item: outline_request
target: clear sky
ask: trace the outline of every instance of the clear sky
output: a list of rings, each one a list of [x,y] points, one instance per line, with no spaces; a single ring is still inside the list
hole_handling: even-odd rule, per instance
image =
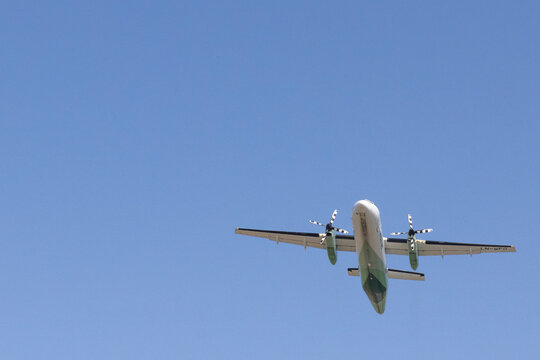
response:
[[[0,359],[382,359],[533,358],[540,333],[539,296],[540,108],[540,5],[535,1],[303,1],[135,2],[6,1],[0,7]],[[335,208],[340,210],[335,225],[351,230],[352,204],[367,197],[380,208],[384,235],[407,229],[407,213],[412,213],[417,226],[436,229],[425,237],[431,240],[514,244],[518,253],[420,259],[419,271],[426,273],[426,282],[390,280],[385,315],[374,312],[357,278],[348,277],[346,269],[357,264],[354,253],[340,253],[335,267],[328,262],[326,252],[235,235],[235,226],[294,231],[319,231],[308,219],[327,220]],[[408,258],[388,255],[389,266],[408,270]]]

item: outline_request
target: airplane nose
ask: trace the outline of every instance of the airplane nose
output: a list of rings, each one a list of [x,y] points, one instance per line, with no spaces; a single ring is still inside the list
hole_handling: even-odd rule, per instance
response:
[[[375,207],[374,203],[369,200],[365,199],[364,200],[360,200],[356,202],[353,208],[354,210],[358,209],[360,210],[371,209]]]
[[[360,200],[358,201],[354,204],[354,205],[353,209],[355,210],[360,209],[364,209],[365,207],[365,200]]]
[[[365,199],[356,202],[353,208],[353,216],[357,215],[361,213],[367,214],[368,213],[373,215],[374,216],[379,217],[380,213],[376,205],[372,202],[369,200]]]

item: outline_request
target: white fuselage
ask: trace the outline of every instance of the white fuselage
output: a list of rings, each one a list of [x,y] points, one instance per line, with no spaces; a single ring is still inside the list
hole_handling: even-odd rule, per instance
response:
[[[359,270],[364,290],[372,303],[376,311],[380,313],[384,313],[387,286],[386,261],[383,236],[380,218],[380,213],[377,207],[369,200],[360,200],[353,206],[352,219],[356,248],[359,264]]]

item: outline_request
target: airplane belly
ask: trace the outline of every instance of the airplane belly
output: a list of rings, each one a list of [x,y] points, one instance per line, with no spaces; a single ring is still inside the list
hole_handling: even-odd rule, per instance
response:
[[[352,219],[361,279],[363,288],[371,302],[377,312],[382,314],[384,312],[387,286],[386,261],[380,221],[380,214],[378,209],[373,203],[368,200],[361,200],[356,203],[353,209]]]

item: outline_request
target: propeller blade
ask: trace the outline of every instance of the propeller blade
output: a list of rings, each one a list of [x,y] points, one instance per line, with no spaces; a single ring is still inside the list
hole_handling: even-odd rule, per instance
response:
[[[325,225],[319,222],[313,220],[309,220],[310,223],[315,224],[321,226],[325,226]]]
[[[329,224],[332,225],[335,219],[338,212],[337,208],[333,213],[330,221]]]
[[[412,221],[412,217],[409,213],[408,216],[408,220],[410,229],[413,229]]]
[[[326,237],[325,235],[321,240],[320,243],[321,245],[325,243]]]
[[[424,229],[422,230],[416,230],[415,233],[426,233],[431,232],[434,230],[432,229]]]
[[[333,230],[337,231],[344,234],[348,234],[348,231],[343,229],[333,227]]]
[[[391,235],[398,235],[409,234],[406,232],[395,232],[393,233],[389,234]]]

